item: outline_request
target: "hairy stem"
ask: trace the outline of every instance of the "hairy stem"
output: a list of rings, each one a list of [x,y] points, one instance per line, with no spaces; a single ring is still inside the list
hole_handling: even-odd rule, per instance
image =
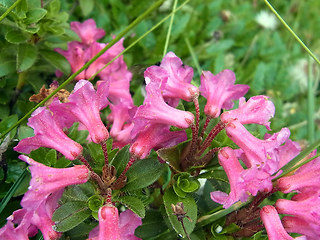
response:
[[[103,142],[102,144],[101,142],[102,149],[104,154],[105,164],[107,167],[109,165],[108,154],[106,143],[107,142]]]

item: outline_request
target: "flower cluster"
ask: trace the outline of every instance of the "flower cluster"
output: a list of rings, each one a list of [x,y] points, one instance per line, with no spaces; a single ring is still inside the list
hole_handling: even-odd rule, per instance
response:
[[[186,142],[186,147],[176,160],[178,171],[190,177],[190,181],[181,180],[181,186],[194,182],[193,191],[199,187],[194,178],[217,155],[220,164],[226,173],[230,184],[230,194],[220,191],[210,192],[211,199],[227,208],[239,201],[246,202],[250,196],[257,196],[261,193],[272,193],[274,187],[273,180],[277,171],[300,153],[300,146],[289,139],[290,131],[286,127],[273,134],[266,134],[263,139],[259,139],[248,131],[245,125],[254,124],[265,126],[267,130],[271,131],[270,120],[275,115],[275,107],[268,97],[263,95],[251,97],[246,101],[244,95],[250,90],[248,85],[235,84],[236,78],[232,70],[225,70],[215,75],[208,71],[204,71],[201,76],[201,84],[199,88],[191,84],[194,69],[186,65],[172,52],[167,53],[159,65],[151,66],[144,72],[146,95],[142,106],[134,106],[129,89],[132,75],[121,56],[98,74],[99,78],[95,86],[88,80],[124,49],[122,39],[104,53],[86,69],[77,76],[73,92],[62,100],[56,97],[45,107],[38,108],[29,119],[28,125],[34,129],[34,136],[21,140],[13,150],[27,154],[36,149],[43,147],[55,149],[71,161],[74,166],[60,169],[43,165],[26,156],[21,155],[20,159],[28,163],[32,177],[29,189],[25,194],[21,202],[22,209],[15,211],[0,232],[0,239],[27,239],[36,235],[39,229],[46,240],[58,239],[62,233],[54,231],[52,217],[57,208],[65,187],[86,182],[92,179],[103,202],[97,211],[99,225],[90,232],[89,239],[96,240],[111,239],[132,240],[139,239],[134,234],[136,228],[142,224],[141,218],[128,209],[119,214],[117,196],[126,183],[126,173],[135,161],[147,158],[153,150],[173,147],[182,142]],[[299,192],[290,200],[279,199],[276,204],[276,209],[272,206],[266,206],[260,211],[261,218],[265,225],[270,239],[294,239],[286,232],[293,232],[301,234],[312,240],[320,237],[319,219],[320,193],[319,185],[320,159],[316,159],[297,170],[294,175],[280,178],[277,183],[277,189],[285,193],[293,191]],[[82,23],[76,22],[71,23],[71,29],[79,35],[81,42],[74,41],[68,44],[68,50],[55,49],[70,62],[72,72],[76,72],[107,45],[96,41],[105,35],[104,30],[97,28],[94,20],[90,19]],[[87,140],[100,145],[104,156],[104,165],[97,171],[85,157],[86,152],[82,146],[67,136],[67,130],[75,123],[79,123],[79,130],[86,130],[89,134]],[[113,140],[112,149],[121,148],[129,144],[130,159],[118,174],[113,163],[109,162],[106,142],[111,136]],[[212,140],[224,129],[227,136],[238,148],[224,147],[211,148]],[[201,94],[206,100],[204,111],[206,120],[200,133],[200,110],[198,98]],[[177,108],[181,100],[194,103],[195,113]],[[108,107],[110,113],[107,117],[108,127],[100,116],[100,111]],[[213,118],[218,123],[210,130],[206,129]],[[284,228],[277,213],[292,215],[283,217]],[[192,136],[188,143],[187,129],[191,129]],[[234,109],[234,100],[239,100],[239,106]],[[85,165],[79,165],[79,160]]]

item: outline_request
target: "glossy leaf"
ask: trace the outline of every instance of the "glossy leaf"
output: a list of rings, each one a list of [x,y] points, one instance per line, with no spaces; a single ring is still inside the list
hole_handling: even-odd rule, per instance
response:
[[[37,49],[33,45],[27,44],[19,44],[18,48],[17,61],[17,71],[19,72],[23,72],[30,68],[35,62],[37,58]]]
[[[165,165],[160,163],[157,159],[151,159],[143,159],[139,160],[131,166],[126,175],[128,180],[127,179],[127,184],[122,188],[124,191],[129,190],[134,190],[146,187],[155,182],[161,175],[165,168]]]
[[[37,23],[39,21],[46,15],[47,12],[48,11],[42,8],[33,8],[35,9],[31,9],[27,14],[27,19],[23,22],[28,25],[28,24]]]
[[[2,77],[14,72],[15,72],[16,68],[15,67],[15,61],[8,61],[0,63],[0,77]]]
[[[130,157],[129,147],[131,146],[127,145],[117,152],[117,153],[114,157],[110,162],[110,164],[114,166],[116,168],[117,172],[117,176],[119,176],[123,170],[124,170],[126,166],[129,161]]]
[[[85,202],[67,202],[57,209],[54,213],[52,219],[55,223],[53,227],[54,230],[60,232],[65,232],[73,228],[78,225],[86,219],[91,215],[91,211],[88,207]]]
[[[40,53],[42,57],[56,68],[63,72],[63,73],[68,74],[71,72],[71,68],[69,63],[66,59],[65,57],[54,51],[50,50],[40,50]]]
[[[28,37],[20,31],[14,30],[12,30],[6,33],[8,34],[5,35],[5,39],[10,43],[17,44],[23,43],[27,41]]]
[[[145,216],[145,207],[143,203],[139,198],[132,196],[125,196],[118,199],[117,200],[130,209],[141,218],[144,218]]]
[[[172,204],[176,205],[178,202],[182,202],[187,216],[191,218],[191,222],[186,218],[185,217],[183,221],[187,232],[189,235],[193,230],[195,226],[197,219],[197,206],[194,199],[189,195],[188,194],[185,198],[181,198],[176,195],[172,188],[169,188],[165,193],[163,198],[166,212],[167,216],[169,219],[170,223],[175,231],[176,231],[178,235],[185,237],[186,235],[181,224],[177,219],[177,218],[173,213],[173,209],[172,211],[171,204]]]

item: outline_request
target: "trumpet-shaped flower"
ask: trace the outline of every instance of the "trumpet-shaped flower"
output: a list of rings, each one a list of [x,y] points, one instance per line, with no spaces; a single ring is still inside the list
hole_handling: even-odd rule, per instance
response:
[[[284,228],[282,224],[279,216],[277,210],[272,206],[269,205],[265,206],[261,209],[260,214],[262,220],[267,231],[268,237],[269,240],[293,240],[294,238],[289,235]]]
[[[224,169],[228,177],[230,185],[230,191],[229,195],[226,193],[219,191],[211,192],[211,199],[216,202],[223,204],[224,208],[228,208],[234,203],[240,200],[243,202],[247,200],[250,194],[255,196],[259,191],[270,192],[272,189],[271,175],[264,171],[255,167],[244,170],[238,159],[234,150],[228,147],[225,147],[219,152],[218,157],[220,163]]]
[[[318,240],[320,237],[320,225],[318,224],[311,223],[300,218],[289,216],[284,216],[282,220],[283,225],[286,231],[290,233],[297,233],[306,236],[305,240]]]
[[[152,79],[156,79],[163,75],[167,75],[168,78],[165,87],[162,92],[164,99],[168,102],[176,102],[170,106],[176,107],[180,99],[187,101],[193,101],[191,100],[199,95],[199,89],[191,84],[190,83],[192,79],[193,75],[193,70],[191,67],[183,65],[181,59],[176,56],[172,51],[166,54],[161,63],[160,66],[152,66],[146,69],[145,73],[145,77]]]
[[[232,100],[236,100],[245,95],[249,89],[249,85],[244,85],[234,84],[236,79],[234,73],[230,70],[225,70],[215,75],[208,71],[203,71],[201,77],[201,84],[200,89],[201,93],[207,100],[204,110],[205,114],[213,118],[216,118],[220,115],[221,109],[230,109],[234,106]]]
[[[127,210],[121,213],[119,218],[118,209],[113,206],[104,206],[99,209],[99,226],[92,230],[89,235],[89,240],[107,240],[105,239],[112,240],[140,240],[134,234],[135,229],[143,223],[140,218],[134,214],[131,210]]]
[[[260,95],[261,96],[256,96],[252,97],[245,103],[245,98],[241,97],[239,100],[239,108],[225,112],[221,116],[221,120],[226,123],[236,119],[242,124],[250,124],[254,123],[256,124],[265,125],[269,131],[270,129],[270,124],[269,120],[274,116],[275,110],[274,104],[268,100],[268,97]]]
[[[72,73],[74,73],[77,71],[85,64],[86,60],[84,56],[84,49],[82,45],[80,43],[76,42],[72,42],[68,43],[68,50],[66,50],[66,51],[59,48],[56,48],[55,51],[59,53],[65,57],[68,61],[70,64]],[[75,78],[75,80],[85,79],[85,71],[80,72]]]
[[[82,149],[81,145],[76,142],[72,140],[63,132],[61,128],[54,119],[50,111],[43,107],[39,107],[31,116],[31,118],[29,118],[28,125],[34,129],[35,136],[23,139],[19,143],[14,149],[15,151],[22,152],[27,154],[36,149],[40,147],[46,147],[55,149],[60,152],[68,159],[72,160],[76,159],[80,154],[81,156]]]
[[[69,102],[65,103],[61,103],[55,100],[49,107],[54,114],[58,116],[64,116],[66,120],[71,123],[76,122],[80,122],[86,127],[93,142],[98,143],[104,142],[109,138],[109,134],[107,129],[101,120],[99,111],[102,104],[100,102],[102,99],[100,94],[105,94],[102,92],[96,92],[90,82],[85,80],[80,80],[76,85],[73,93],[69,97]]]
[[[226,130],[227,134],[231,140],[237,144],[243,151],[246,157],[242,159],[248,168],[255,167],[262,168],[270,174],[272,174],[279,169],[279,163],[275,159],[271,159],[270,153],[272,152],[282,144],[289,138],[290,132],[288,128],[284,128],[279,132],[274,134],[267,139],[261,140],[253,136],[237,119],[227,125]]]
[[[307,189],[319,189],[320,183],[320,158],[317,158],[304,165],[299,169],[296,171],[294,175],[284,177],[280,178],[277,182],[278,187],[282,192],[287,193],[296,190],[300,192],[304,192],[306,188]]]
[[[97,40],[105,36],[105,31],[102,29],[96,27],[96,24],[94,20],[92,19],[88,19],[82,23],[78,22],[71,22],[70,27],[73,31],[77,33],[81,40],[83,44],[89,45],[93,43]]]
[[[143,131],[139,133],[138,137],[133,142],[130,148],[130,152],[135,155],[142,159],[148,156],[152,148],[153,149],[157,149],[165,147],[170,147],[175,145],[188,139],[187,138],[185,131],[176,131],[172,132],[169,130],[170,126],[161,124],[148,124]]]
[[[143,129],[148,123],[159,123],[167,125],[171,125],[182,129],[189,128],[193,123],[194,119],[194,115],[189,112],[176,109],[168,105],[164,100],[161,92],[165,87],[167,77],[160,82],[158,81],[151,81],[147,84],[146,88],[147,94],[143,105],[138,108],[133,118],[135,126],[132,133],[134,139],[136,133]]]
[[[89,171],[87,167],[83,165],[77,165],[73,167],[67,168],[55,168],[49,167],[37,162],[30,158],[20,154],[19,158],[27,163],[31,166],[29,168],[31,172],[32,178],[30,182],[30,186],[21,203],[22,206],[27,209],[30,208],[34,208],[35,204],[46,198],[51,194],[65,188],[66,186],[85,183],[89,177]]]

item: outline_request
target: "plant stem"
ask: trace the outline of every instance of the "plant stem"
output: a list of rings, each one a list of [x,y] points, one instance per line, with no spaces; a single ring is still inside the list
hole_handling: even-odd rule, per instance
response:
[[[307,119],[308,125],[307,123],[308,133],[308,140],[309,142],[313,142],[315,138],[315,133],[314,114],[314,109],[315,109],[314,105],[314,101],[313,76],[313,69],[311,60],[309,57],[308,66],[308,95],[307,93],[308,98],[308,102],[307,109],[308,112],[307,117],[308,115]]]
[[[169,43],[172,27],[175,13],[177,4],[177,0],[175,0],[173,5],[171,18],[170,21],[167,34],[165,44],[163,54],[163,58],[166,55]]]
[[[15,2],[2,14],[0,18],[0,23],[15,7],[22,1],[20,0],[16,0],[16,2]]]
[[[199,104],[198,97],[194,98],[193,101],[195,106],[196,116],[196,135],[198,139],[199,128],[200,116],[200,109]]]
[[[207,116],[206,120],[201,133],[201,136],[203,139],[205,131],[210,122],[212,118]]]
[[[320,65],[320,61],[318,59],[310,50],[303,42],[295,33],[285,21],[278,13],[269,2],[268,0],[263,0],[270,9],[276,16],[284,26],[293,36],[298,42],[312,58],[316,61],[318,65]]]
[[[193,49],[188,39],[189,38],[184,38],[184,39],[186,43],[192,58],[195,66],[198,72],[199,76],[201,76],[202,71],[200,65]]]
[[[1,134],[0,138],[2,138],[8,133],[16,127],[22,122],[30,116],[37,108],[41,106],[54,95],[63,88],[69,83],[80,73],[88,67],[95,61],[104,53],[116,43],[126,34],[131,30],[138,24],[147,17],[150,13],[156,9],[162,4],[164,0],[159,0],[155,3],[148,9],[142,14],[138,17],[121,32],[105,47],[96,55],[91,59],[76,72],[74,73],[56,89],[42,101],[29,111],[28,113],[12,126]]]
[[[102,142],[104,143],[101,143],[102,149],[104,154],[105,164],[107,167],[109,164],[108,157],[108,153],[107,149],[106,142]]]

